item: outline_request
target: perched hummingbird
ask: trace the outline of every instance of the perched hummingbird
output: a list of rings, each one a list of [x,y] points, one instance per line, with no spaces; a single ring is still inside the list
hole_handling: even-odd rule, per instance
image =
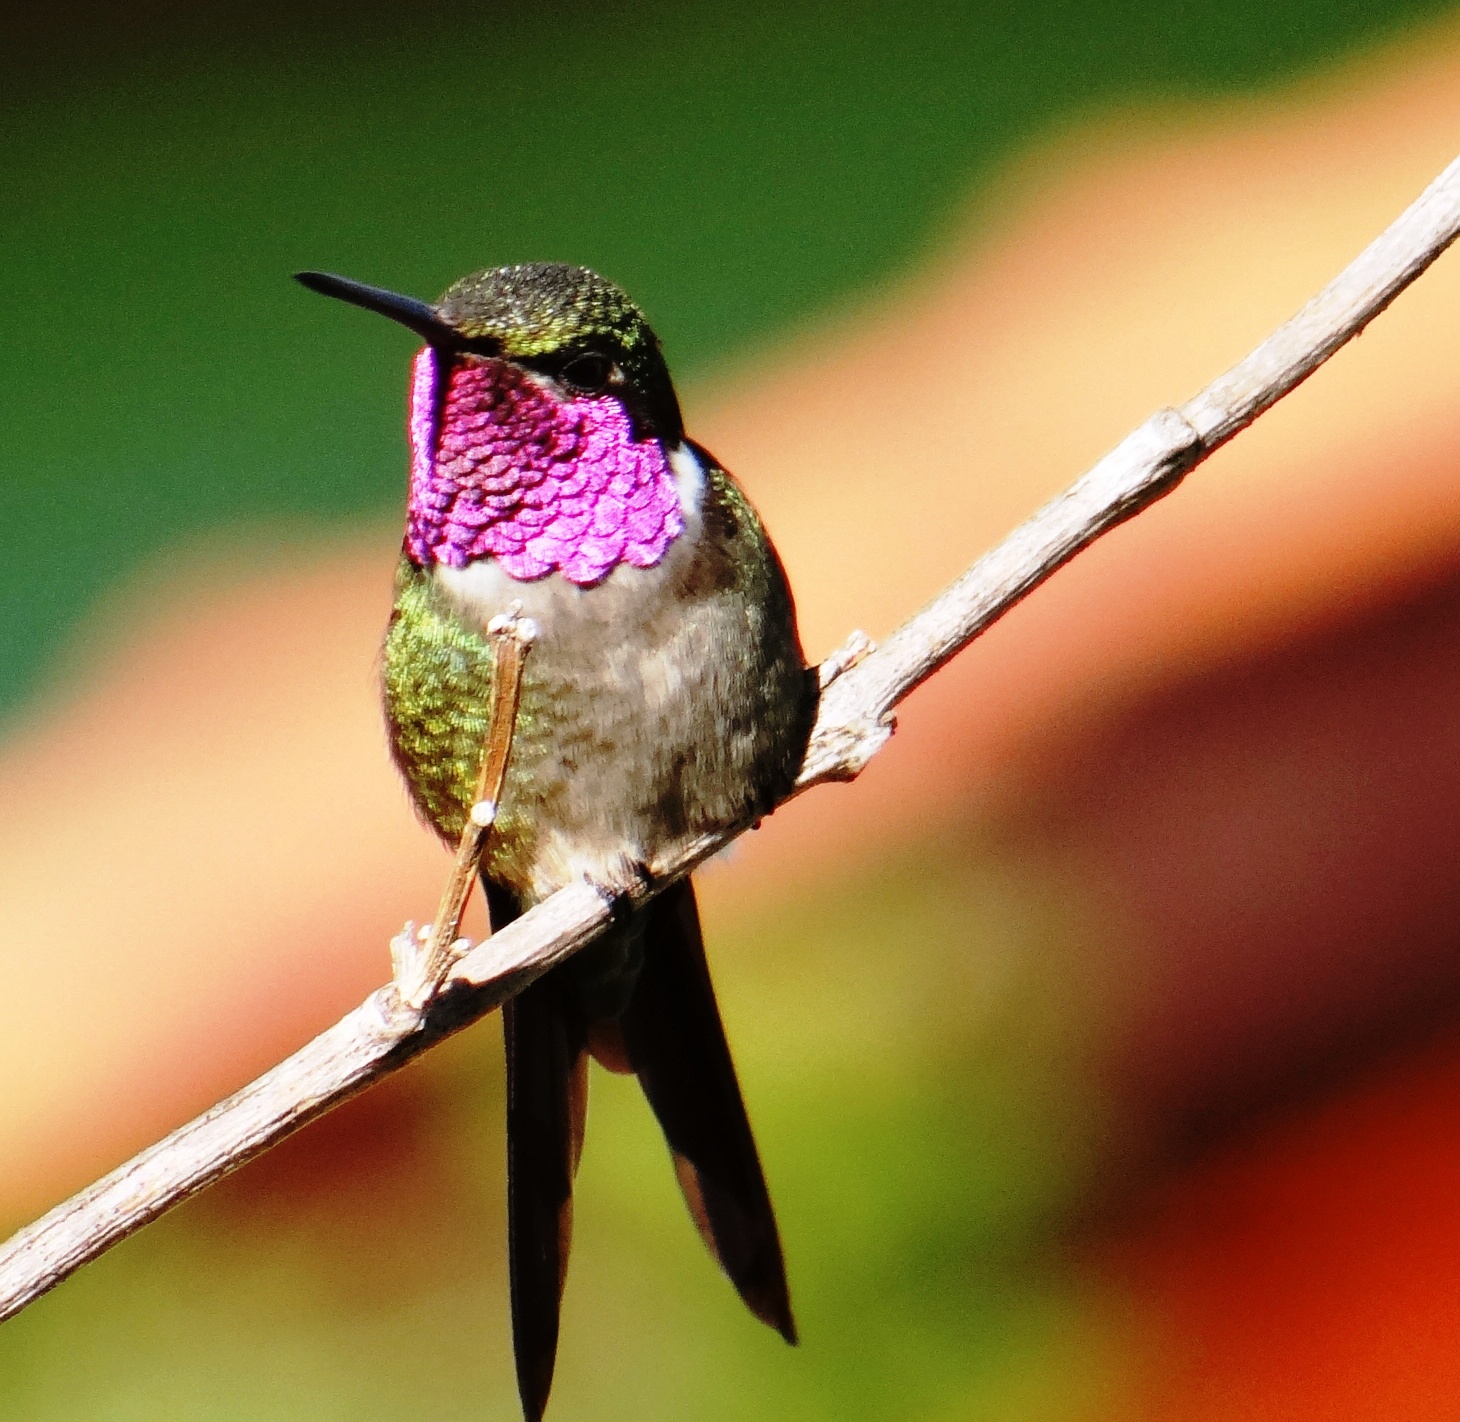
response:
[[[481,870],[493,929],[582,877],[623,897],[651,857],[716,827],[764,815],[793,787],[817,703],[815,675],[805,668],[786,576],[756,513],[730,475],[687,435],[660,344],[639,310],[615,284],[580,266],[529,264],[479,271],[456,282],[435,305],[323,273],[299,273],[305,286],[391,317],[424,338],[410,377],[408,517],[384,655],[384,696],[393,754],[421,816],[454,847],[473,802],[488,722],[493,668],[487,622],[517,603],[539,630],[526,666],[506,783]],[[571,1188],[582,1141],[589,1053],[611,1070],[635,1073],[665,1134],[680,1185],[700,1232],[750,1309],[792,1343],[796,1339],[777,1228],[707,971],[693,890],[687,878],[622,918],[606,936],[505,1004],[511,1308],[519,1393],[529,1422],[542,1418],[552,1380],[571,1227]]]

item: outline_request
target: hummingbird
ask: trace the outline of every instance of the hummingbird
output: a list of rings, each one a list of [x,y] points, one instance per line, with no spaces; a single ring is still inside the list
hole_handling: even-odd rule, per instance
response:
[[[666,1138],[676,1176],[699,1232],[750,1310],[793,1344],[796,1338],[779,1234],[706,964],[694,889],[687,877],[633,908],[651,858],[719,827],[759,819],[792,790],[818,703],[815,673],[805,666],[787,576],[754,508],[718,460],[688,436],[662,347],[638,306],[615,284],[579,265],[532,263],[481,270],[456,281],[435,304],[323,272],[298,273],[304,286],[394,319],[425,341],[410,369],[406,525],[383,657],[383,697],[392,752],[419,815],[452,847],[457,843],[474,798],[492,701],[493,655],[487,623],[512,608],[538,628],[523,676],[510,760],[480,872],[494,932],[560,888],[585,878],[614,896],[621,908],[606,935],[505,1003],[509,1272],[515,1367],[525,1418],[540,1422],[552,1383],[572,1224],[572,1190],[585,1124],[588,1060],[636,1076]]]

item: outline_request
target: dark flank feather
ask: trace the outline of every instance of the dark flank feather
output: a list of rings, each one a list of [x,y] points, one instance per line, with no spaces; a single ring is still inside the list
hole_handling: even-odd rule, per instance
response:
[[[693,888],[687,877],[663,893],[645,909],[644,962],[635,991],[619,1022],[627,1055],[665,1134],[689,1208],[708,1245],[752,1312],[793,1344],[796,1337],[777,1226],[725,1036],[705,958]]]

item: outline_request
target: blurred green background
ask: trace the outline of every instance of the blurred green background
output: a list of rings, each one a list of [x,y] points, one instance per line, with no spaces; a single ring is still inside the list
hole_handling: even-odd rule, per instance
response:
[[[1206,0],[1157,6],[1122,3],[603,5],[545,6],[21,7],[0,53],[0,307],[4,437],[0,444],[0,711],[16,710],[107,588],[189,535],[222,527],[390,518],[402,484],[402,335],[304,294],[286,276],[320,266],[427,296],[481,264],[549,257],[599,266],[643,299],[682,374],[751,359],[780,333],[912,267],[1021,148],[1078,120],[1172,98],[1197,99],[1274,84],[1451,6],[1408,0]],[[597,1075],[554,1417],[1070,1418],[1107,1412],[1133,1343],[1109,1307],[1091,1308],[1059,1250],[1111,1149],[1067,1000],[1039,977],[1040,935],[1065,932],[1045,886],[1028,892],[961,844],[819,901],[746,923],[722,992],[784,1226],[804,1345],[793,1354],[743,1313],[696,1243],[646,1111],[629,1084]],[[0,1331],[0,1415],[30,1419],[511,1417],[495,1026],[480,1028],[127,1244]]]
[[[1270,83],[1448,7],[1430,0],[1194,0],[1183,3],[793,4],[421,4],[45,7],[22,0],[0,54],[0,312],[5,436],[0,451],[0,711],[17,706],[60,640],[113,581],[193,530],[251,521],[393,514],[401,498],[401,359],[409,339],[352,313],[327,310],[287,279],[299,267],[332,269],[427,296],[471,268],[517,260],[570,259],[609,271],[645,304],[682,376],[752,352],[784,329],[908,267],[1014,152],[1074,120],[1171,97],[1197,98]]]

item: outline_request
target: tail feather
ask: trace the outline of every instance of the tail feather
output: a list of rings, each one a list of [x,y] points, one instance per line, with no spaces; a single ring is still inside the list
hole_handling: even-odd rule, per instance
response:
[[[796,1337],[777,1226],[733,1066],[706,964],[693,890],[687,878],[657,897],[644,912],[642,967],[627,1006],[617,1019],[587,1020],[573,976],[559,969],[548,973],[503,1006],[507,1078],[509,1269],[514,1352],[519,1392],[527,1422],[540,1422],[551,1390],[572,1228],[572,1186],[582,1147],[589,1050],[612,1069],[635,1072],[665,1135],[688,1207],[707,1244],[753,1313],[794,1344]],[[492,924],[498,930],[517,915],[516,905],[497,886],[487,885]]]
[[[507,1112],[509,1271],[514,1352],[519,1392],[527,1422],[540,1422],[553,1380],[562,1295],[572,1234],[572,1186],[581,1150],[586,1107],[587,1051],[580,1015],[564,997],[562,985],[549,974],[503,1006],[507,1073]]]
[[[626,1053],[665,1135],[689,1209],[710,1248],[752,1312],[794,1344],[796,1335],[776,1222],[718,1010],[705,958],[693,886],[686,878],[660,895],[645,911],[644,965],[630,1002],[619,1021]]]

